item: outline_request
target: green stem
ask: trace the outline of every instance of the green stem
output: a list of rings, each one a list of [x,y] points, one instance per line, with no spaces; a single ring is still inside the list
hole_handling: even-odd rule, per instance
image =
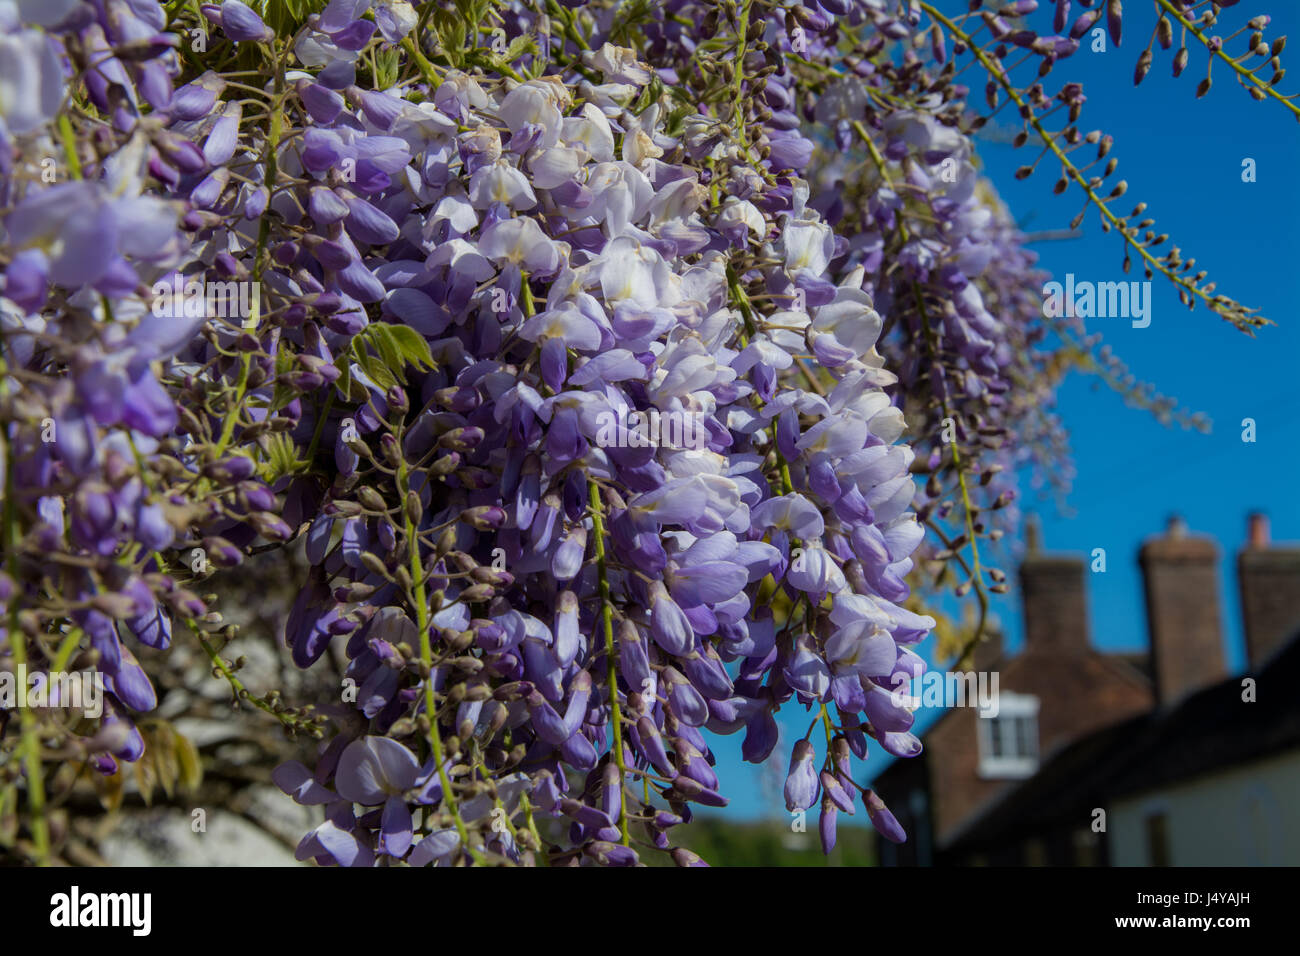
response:
[[[1167,0],[1156,0],[1157,4],[1185,28],[1215,56],[1227,63],[1241,78],[1248,80],[1263,93],[1275,99],[1292,112],[1296,119],[1300,122],[1300,108],[1288,98],[1280,94],[1271,86],[1259,80],[1252,71],[1246,69],[1235,59],[1228,56],[1221,47],[1215,49],[1210,46],[1210,41],[1194,23],[1185,18],[1182,12]]]
[[[50,835],[45,809],[46,800],[37,719],[28,706],[19,709],[20,737],[19,746],[27,776],[27,791],[36,861],[40,867],[50,864]],[[20,587],[17,560],[19,542],[14,483],[14,454],[6,429],[0,429],[6,464],[3,515],[6,570],[14,588]],[[18,601],[16,593],[8,604],[8,640],[16,671],[27,664],[26,638],[18,626]]]
[[[747,51],[747,38],[751,4],[750,0],[744,0],[739,16],[737,28],[738,38],[733,80],[733,122],[743,145],[747,147],[747,138],[745,133],[743,96],[744,62]]]
[[[286,727],[296,730],[316,728],[313,723],[303,721],[291,715],[277,711],[267,701],[252,694],[234,672],[221,657],[211,643],[198,628],[198,622],[193,619],[186,618],[186,623],[196,635],[202,648],[214,666],[229,684],[237,701],[250,703],[256,708],[275,718]]]
[[[976,593],[980,613],[978,625],[962,656],[982,638],[988,609],[988,598],[983,586],[981,565],[973,517],[974,507],[970,496],[965,467],[960,451],[960,444],[954,433],[952,445],[954,467],[956,471],[960,488],[966,535],[970,544],[971,554],[970,580]],[[913,282],[913,291],[921,318],[927,342],[934,351],[934,358],[938,361],[938,345],[930,324],[919,283]],[[940,399],[943,418],[956,422],[950,412],[946,397]]]
[[[408,547],[409,570],[412,578],[413,602],[416,610],[423,675],[426,713],[429,724],[429,741],[447,809],[451,815],[462,845],[477,863],[484,863],[481,853],[471,845],[466,827],[458,812],[458,801],[452,789],[450,778],[444,765],[445,761],[438,721],[436,700],[432,677],[433,659],[429,630],[431,617],[417,530],[408,510],[403,506],[404,530]],[[409,467],[403,457],[398,466],[397,486],[404,502],[409,491]]]
[[[442,79],[438,75],[436,67],[424,54],[419,45],[409,34],[401,43],[402,48],[411,55],[425,80],[435,89],[441,85]]]
[[[1127,245],[1131,246],[1150,266],[1189,294],[1201,299],[1210,310],[1249,334],[1251,327],[1272,323],[1265,319],[1226,315],[1217,308],[1212,296],[1196,284],[1173,271],[1131,235],[1125,223],[1113,213],[1058,144],[1055,137],[1047,131],[1030,107],[1011,82],[1005,71],[967,34],[951,20],[928,3],[922,2],[921,7],[927,14],[950,30],[956,38],[965,43],[989,76],[998,83],[1039,137],[1060,162],[1065,173],[1076,182],[1110,225],[1118,230]]]
[[[83,172],[77,150],[76,137],[71,125],[70,117],[64,112],[58,116],[58,127],[65,156],[73,180],[83,180]]]
[[[57,649],[55,657],[50,666],[51,673],[60,673],[64,671],[73,653],[79,645],[84,633],[81,628],[74,625],[70,629]]]
[[[594,480],[588,479],[589,497],[595,535],[595,548],[601,604],[601,617],[604,633],[607,664],[607,682],[610,698],[614,759],[619,771],[620,795],[620,807],[619,824],[623,845],[630,846],[624,785],[627,773],[624,756],[621,725],[621,710],[618,693],[618,670],[613,629],[613,612],[610,588],[608,581],[603,510],[598,487]]]
[[[265,168],[264,185],[269,193],[274,191],[278,175],[278,161],[277,152],[283,132],[284,106],[283,72],[276,63],[276,100],[269,111],[267,141],[264,158]],[[213,456],[213,460],[220,460],[229,444],[239,420],[247,394],[253,356],[246,352],[241,357],[241,366],[237,381],[233,407],[224,422]],[[265,268],[267,247],[271,229],[271,218],[265,214],[261,219],[253,267],[253,281],[259,284]],[[253,314],[250,328],[255,328],[260,318],[260,300],[252,303]],[[200,488],[206,488],[206,483],[201,483]]]
[[[578,28],[575,14],[571,9],[563,8],[554,0],[547,0],[548,13],[552,16],[559,16],[564,26],[565,34],[581,49],[588,52],[591,48],[589,43]]]

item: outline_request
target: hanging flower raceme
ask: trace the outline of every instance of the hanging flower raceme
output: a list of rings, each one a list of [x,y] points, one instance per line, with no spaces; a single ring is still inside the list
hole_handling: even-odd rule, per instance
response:
[[[745,760],[780,759],[778,713],[801,707],[814,726],[794,744],[784,796],[789,811],[820,809],[819,836],[829,853],[839,817],[859,808],[886,839],[904,839],[900,825],[859,775],[870,741],[899,758],[920,752],[900,685],[925,669],[915,648],[935,625],[912,590],[918,559],[961,550],[945,527],[1009,505],[1018,465],[1060,441],[1050,407],[1056,366],[1038,310],[1036,261],[976,169],[963,89],[950,82],[947,41],[969,18],[921,26],[922,3],[560,3],[543,16],[532,3],[417,4],[394,0],[166,5],[150,0],[0,0],[0,450],[5,477],[0,670],[84,671],[103,685],[103,708],[26,714],[0,747],[0,763],[23,747],[25,806],[42,807],[42,743],[82,759],[110,781],[145,753],[169,646],[193,639],[235,696],[319,747],[275,769],[276,785],[322,815],[297,854],[325,865],[520,863],[634,865],[656,850],[685,866],[702,862],[673,838],[695,808],[729,802],[712,748],[718,736],[739,735]],[[277,618],[286,655],[303,670],[342,669],[341,700],[286,702],[278,688],[254,696],[222,653],[237,630],[222,618],[223,570],[292,548],[306,563]],[[999,39],[1049,64],[1072,53],[1080,25],[1044,37],[1013,27],[1005,10],[984,24]],[[52,856],[49,822],[35,810],[27,827],[36,858]],[[1083,94],[1067,86],[1060,103],[1075,113]]]

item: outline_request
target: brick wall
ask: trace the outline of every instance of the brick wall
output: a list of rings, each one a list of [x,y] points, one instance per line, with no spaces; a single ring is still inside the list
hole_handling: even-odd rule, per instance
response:
[[[1139,563],[1143,571],[1151,649],[1158,703],[1169,706],[1191,692],[1226,677],[1220,608],[1217,545],[1207,537],[1189,534],[1180,519],[1173,519],[1164,535],[1147,541],[1140,550]]]

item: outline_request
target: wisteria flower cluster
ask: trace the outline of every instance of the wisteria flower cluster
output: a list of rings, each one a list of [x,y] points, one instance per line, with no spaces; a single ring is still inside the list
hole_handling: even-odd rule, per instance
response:
[[[236,696],[303,740],[303,757],[275,768],[276,785],[324,814],[297,854],[325,865],[516,863],[634,865],[660,850],[681,866],[703,862],[673,836],[694,807],[727,804],[709,741],[739,733],[745,760],[764,762],[777,748],[779,709],[802,706],[812,724],[792,750],[785,809],[818,811],[823,848],[835,846],[837,816],[861,810],[887,839],[906,838],[879,796],[858,782],[869,742],[901,758],[921,750],[897,686],[925,669],[914,647],[936,626],[908,582],[920,555],[966,569],[959,593],[1002,586],[975,546],[1016,496],[1013,474],[1029,455],[1056,456],[1063,438],[1049,408],[1058,370],[1034,259],[973,163],[974,115],[954,77],[948,46],[990,72],[990,105],[1007,96],[1041,132],[1042,86],[1017,87],[1000,62],[1013,47],[1049,66],[1078,45],[1058,2],[1054,35],[1014,27],[1038,5],[1024,1],[953,20],[921,2],[509,3],[496,0],[162,3],[157,0],[0,0],[0,463],[4,471],[0,670],[44,675],[56,707],[0,710],[0,844],[40,863],[59,853],[61,830],[46,784],[56,762],[111,778],[146,754],[145,722],[159,702],[152,675],[173,640],[197,642]],[[304,670],[330,655],[345,666],[339,697],[327,702],[253,694],[222,652],[237,630],[222,618],[222,570],[295,548],[309,567],[276,635]],[[1261,321],[1193,277],[1119,220],[1125,243],[1216,311],[1246,327]],[[106,693],[100,714],[74,705],[53,677],[72,669],[97,674]],[[1114,220],[1097,182],[1077,174],[1091,204]],[[1060,93],[1074,123],[1081,92]]]

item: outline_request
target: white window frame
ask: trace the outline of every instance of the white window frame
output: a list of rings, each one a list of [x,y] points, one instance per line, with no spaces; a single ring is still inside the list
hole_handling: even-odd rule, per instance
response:
[[[996,718],[981,713],[977,720],[977,739],[979,750],[978,776],[988,779],[1021,779],[1034,775],[1039,765],[1039,750],[1038,727],[1039,699],[1034,696],[1003,691],[998,696],[998,709]],[[1016,732],[1019,719],[1030,719],[1033,730],[1033,754],[1021,753]],[[998,733],[1001,753],[997,755],[992,754],[993,733]]]

